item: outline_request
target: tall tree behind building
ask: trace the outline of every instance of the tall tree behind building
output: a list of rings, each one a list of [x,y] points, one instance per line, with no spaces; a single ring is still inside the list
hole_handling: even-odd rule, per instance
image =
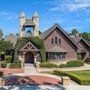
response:
[[[3,32],[1,28],[0,30],[0,40],[2,40],[3,36]]]

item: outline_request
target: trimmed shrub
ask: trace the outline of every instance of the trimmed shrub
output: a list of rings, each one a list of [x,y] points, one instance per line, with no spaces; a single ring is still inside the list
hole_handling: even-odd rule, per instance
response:
[[[41,62],[40,67],[51,68],[57,67],[57,65],[52,63],[42,63]]]
[[[79,67],[84,65],[84,62],[80,60],[75,60],[67,62],[67,64],[60,64],[59,66],[60,68],[69,67]]]
[[[21,62],[19,61],[15,62],[9,64],[9,68],[13,69],[12,68],[14,69],[17,68],[21,68]]]
[[[12,57],[13,56],[7,55],[5,57],[5,62],[10,63],[11,63]]]
[[[6,68],[7,66],[6,62],[2,62],[1,65],[2,68]]]
[[[90,77],[89,79],[90,72],[89,74],[90,71],[64,71],[54,70],[52,74],[60,76],[68,76],[73,80],[79,84],[82,85],[90,85]],[[84,74],[85,72],[86,74]],[[89,73],[87,73],[87,72],[88,72]]]
[[[73,60],[75,61],[71,61],[67,62],[67,67],[77,67],[85,65],[84,64],[84,62],[80,60]]]
[[[81,85],[90,85],[90,79],[80,78],[80,76],[78,76],[75,74],[73,74],[69,72],[67,72],[67,74],[70,78],[76,82]]]
[[[59,66],[60,68],[67,67],[67,64],[60,64]]]
[[[55,75],[62,76],[66,76],[67,74],[65,72],[57,70],[54,70],[53,73]]]
[[[1,70],[0,72],[0,77],[4,76],[3,75],[3,72]]]

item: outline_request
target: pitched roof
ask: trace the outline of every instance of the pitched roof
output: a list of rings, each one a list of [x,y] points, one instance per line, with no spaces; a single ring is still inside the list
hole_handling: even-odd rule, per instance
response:
[[[56,45],[51,48],[45,51],[50,52],[67,52],[67,51],[60,47]]]
[[[77,37],[72,37],[73,40],[77,43],[79,43],[82,39],[90,48],[90,46],[84,38],[80,36],[75,36]]]
[[[42,39],[43,38],[45,40],[51,32],[55,30],[56,27],[58,27],[61,32],[73,43],[76,47],[78,47],[77,43],[64,31],[57,23],[56,24],[44,32],[40,35]]]
[[[24,45],[20,50],[21,51],[38,51],[40,50],[36,47],[29,41],[29,42]]]

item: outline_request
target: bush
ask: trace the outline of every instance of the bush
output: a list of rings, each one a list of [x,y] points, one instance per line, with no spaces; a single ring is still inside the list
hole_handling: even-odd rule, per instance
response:
[[[19,61],[15,62],[9,64],[9,68],[13,69],[12,68],[14,69],[17,68],[21,68],[21,62]]]
[[[7,55],[5,57],[5,62],[10,63],[11,63],[12,57],[13,56]]]
[[[67,67],[77,67],[85,65],[84,64],[84,62],[80,60],[73,60],[75,61],[71,61],[67,62]]]
[[[0,72],[0,77],[4,76],[3,75],[3,72],[1,70]]]
[[[84,62],[80,60],[73,60],[75,61],[70,61],[66,63],[68,64],[60,64],[59,66],[60,68],[67,67],[79,67],[84,65]]]
[[[57,65],[52,63],[42,63],[41,62],[40,67],[44,67],[49,68],[57,67]]]
[[[67,64],[60,64],[59,66],[60,68],[67,67]]]
[[[2,62],[1,65],[2,68],[6,68],[7,66],[6,62]]]

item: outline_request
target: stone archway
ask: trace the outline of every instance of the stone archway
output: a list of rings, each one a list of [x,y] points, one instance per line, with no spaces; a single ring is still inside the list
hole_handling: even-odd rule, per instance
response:
[[[25,63],[29,63],[34,64],[34,54],[31,52],[27,52],[25,55]]]

